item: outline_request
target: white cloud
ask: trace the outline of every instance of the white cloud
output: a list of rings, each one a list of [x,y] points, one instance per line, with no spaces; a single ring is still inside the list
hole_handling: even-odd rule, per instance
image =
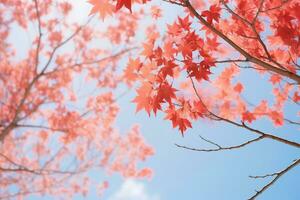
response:
[[[159,196],[157,195],[149,195],[144,184],[140,182],[133,180],[130,179],[123,182],[123,183],[117,192],[110,197],[109,200],[160,200]]]

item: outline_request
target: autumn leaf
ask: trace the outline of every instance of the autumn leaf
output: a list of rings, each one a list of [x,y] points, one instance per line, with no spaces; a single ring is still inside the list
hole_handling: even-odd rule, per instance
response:
[[[252,123],[252,121],[256,120],[256,118],[253,113],[251,113],[248,111],[244,112],[242,115],[242,120],[244,121],[248,121],[246,122]]]
[[[165,83],[163,83],[158,89],[157,96],[161,99],[166,100],[171,106],[172,102],[172,98],[175,98],[175,93],[177,90],[170,85]]]
[[[135,59],[130,58],[128,62],[127,66],[124,71],[124,75],[123,76],[126,82],[129,86],[131,86],[133,82],[137,80],[138,76],[137,72],[139,71],[142,66],[142,64],[139,58]]]
[[[131,4],[132,4],[131,0],[117,0],[116,8],[116,12],[117,11],[120,9],[124,6],[129,10],[131,11],[129,12],[132,12],[131,8]]]
[[[100,17],[101,17],[103,21],[105,17],[110,16],[112,15],[114,10],[114,6],[107,1],[97,0],[89,0],[89,3],[92,4],[93,7],[91,11],[90,10],[90,15],[94,14],[99,13]]]
[[[220,17],[220,12],[221,8],[219,7],[215,4],[215,5],[210,6],[209,10],[203,11],[201,14],[202,16],[207,18],[207,22],[211,24],[214,21],[218,22]]]
[[[167,61],[165,65],[163,65],[165,66],[161,68],[161,72],[164,78],[166,78],[168,76],[173,77],[174,75],[174,68],[178,66],[173,62],[171,61]]]
[[[279,112],[274,110],[274,111],[269,112],[268,114],[273,122],[274,124],[274,125],[278,126],[282,126],[284,122],[283,116],[282,112]]]
[[[298,102],[300,101],[300,97],[299,92],[295,92],[293,96],[293,101]]]
[[[179,127],[178,128],[182,134],[186,131],[187,128],[192,128],[192,126],[189,120],[185,118],[182,118],[179,114],[178,112],[171,108],[167,110],[166,109],[166,114],[167,114],[165,118],[166,119],[168,119],[172,121],[173,128]]]
[[[153,89],[151,84],[147,82],[144,82],[143,85],[138,88],[136,92],[137,92],[137,95],[132,102],[137,103],[136,112],[138,112],[143,109],[150,115],[150,113],[152,109],[152,101],[151,93]]]
[[[238,92],[236,93],[241,93],[242,92],[244,88],[242,84],[241,83],[237,83],[234,87],[234,91]]]
[[[276,74],[272,74],[274,75],[271,75],[270,79],[269,79],[272,84],[274,85],[278,83],[280,83],[281,79],[282,78],[278,75]]]

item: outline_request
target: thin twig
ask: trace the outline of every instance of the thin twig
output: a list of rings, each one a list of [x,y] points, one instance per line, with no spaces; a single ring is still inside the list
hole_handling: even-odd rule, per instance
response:
[[[256,191],[255,195],[254,195],[248,199],[250,200],[254,200],[255,199],[265,191],[278,181],[280,177],[281,177],[289,171],[295,167],[300,164],[300,159],[296,159],[294,162],[284,169],[279,172],[273,173],[274,174],[269,174],[261,176],[252,176],[252,178],[258,178],[275,177],[270,182],[260,189],[261,190]]]
[[[260,136],[260,137],[247,141],[238,145],[226,147],[222,147],[219,145],[213,142],[202,137],[200,138],[207,142],[216,146],[218,147],[214,149],[207,149],[193,148],[181,145],[175,144],[178,147],[189,150],[203,152],[212,152],[228,150],[238,149],[246,146],[253,143],[261,140],[264,139],[264,136]]]

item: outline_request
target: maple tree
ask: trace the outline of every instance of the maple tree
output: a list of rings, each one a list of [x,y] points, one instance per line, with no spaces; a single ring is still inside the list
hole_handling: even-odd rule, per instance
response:
[[[137,107],[137,111],[144,110],[150,115],[159,112],[165,115],[165,119],[171,121],[174,128],[178,128],[183,135],[196,122],[202,119],[224,122],[239,128],[243,131],[253,135],[254,139],[246,141],[235,146],[224,147],[205,138],[201,138],[217,148],[203,149],[177,145],[179,147],[191,150],[204,152],[230,150],[244,147],[263,140],[270,140],[287,145],[298,150],[300,146],[299,141],[291,141],[288,136],[279,133],[284,128],[297,127],[299,123],[299,91],[300,77],[299,73],[300,39],[300,3],[296,0],[208,0],[164,0],[169,7],[165,8],[161,3],[154,2],[124,0],[110,1],[106,0],[102,5],[102,1],[90,1],[93,6],[93,13],[99,12],[101,17],[107,17],[100,7],[109,4],[117,11],[131,10],[123,17],[124,21],[135,16],[142,9],[146,16],[151,11],[153,26],[146,33],[143,41],[136,40],[138,47],[130,58],[123,77],[130,87],[137,83],[136,96],[133,100]],[[300,159],[298,158],[288,166],[280,171],[263,176],[251,176],[255,178],[271,178],[270,182],[256,192],[250,199],[255,199],[282,177],[286,173],[296,166],[300,164]],[[255,86],[267,87],[273,96],[253,94],[255,89],[251,89],[252,83],[244,79],[248,74],[261,82]],[[170,9],[181,8],[173,20],[165,23],[164,15],[170,13]],[[264,131],[262,127],[257,127],[260,121],[274,127],[273,131]],[[253,95],[257,98],[253,102],[249,100]]]
[[[200,136],[204,140],[216,148],[205,149],[179,145],[177,147],[200,152],[208,152],[238,149],[263,140],[268,140],[299,149],[300,143],[279,132],[286,129],[299,126],[299,89],[300,77],[299,72],[300,36],[300,3],[296,0],[189,0],[164,0],[160,2],[142,0],[87,0],[91,5],[90,18],[83,24],[72,21],[72,1],[52,0],[0,0],[0,85],[0,149],[0,199],[20,199],[34,195],[51,195],[56,197],[69,199],[78,194],[87,195],[91,185],[98,185],[99,193],[110,185],[104,179],[94,184],[88,174],[91,169],[102,169],[110,174],[116,172],[125,177],[134,177],[143,178],[151,176],[151,168],[137,168],[137,164],[153,154],[153,150],[142,138],[138,126],[134,126],[127,134],[120,134],[114,124],[118,111],[116,91],[119,85],[127,84],[129,88],[136,88],[136,97],[132,100],[136,105],[136,111],[144,110],[150,115],[162,114],[183,135],[200,120],[222,121],[253,135],[253,139],[233,146],[223,146]],[[278,172],[251,178],[272,178],[269,182],[249,198],[254,199],[268,189],[284,175],[300,163],[299,158]],[[253,84],[245,79],[249,74],[272,94],[255,94],[255,98],[251,98],[258,83]],[[258,126],[260,121],[275,128],[270,131]],[[180,9],[173,19],[169,18],[170,8]],[[94,24],[96,15],[104,22],[100,27]],[[128,63],[122,68],[124,61]],[[24,36],[20,42],[20,35]],[[91,92],[87,88],[94,88]]]
[[[122,82],[122,75],[118,69],[119,61],[126,55],[131,52],[134,48],[121,47],[124,43],[128,44],[128,37],[134,33],[130,33],[119,38],[114,26],[104,30],[94,24],[92,15],[84,24],[73,21],[74,14],[72,2],[53,0],[0,0],[0,112],[0,199],[21,199],[28,198],[38,195],[47,195],[57,199],[71,199],[76,195],[87,195],[94,187],[100,195],[109,185],[109,180],[93,180],[89,174],[92,169],[97,173],[104,171],[108,175],[117,173],[124,177],[147,178],[151,177],[152,172],[150,168],[138,166],[143,161],[153,154],[154,150],[146,143],[141,135],[137,125],[133,125],[131,129],[124,133],[119,131],[115,126],[115,122],[119,109],[117,103],[118,95],[114,92]],[[110,45],[99,45],[111,40],[111,32],[114,32],[115,43],[118,43],[120,48],[115,48]],[[110,14],[109,5],[103,12]]]

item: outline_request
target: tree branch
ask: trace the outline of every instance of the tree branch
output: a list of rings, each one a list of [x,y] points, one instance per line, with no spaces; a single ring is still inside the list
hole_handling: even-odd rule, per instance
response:
[[[38,38],[36,50],[35,61],[35,71],[37,71],[39,63],[39,56],[41,43],[42,37],[42,32],[41,23],[40,14],[38,6],[38,0],[33,0],[35,4],[36,16],[37,16],[38,28]]]
[[[249,176],[252,178],[260,178],[275,177],[270,182],[260,189],[261,190],[256,191],[255,195],[254,195],[248,199],[250,200],[254,200],[255,199],[265,191],[278,181],[280,177],[281,177],[295,167],[300,164],[300,159],[296,159],[294,162],[284,169],[279,172],[273,173],[274,174],[269,174],[261,176]]]
[[[175,144],[178,147],[189,150],[203,152],[212,152],[228,150],[238,149],[246,146],[255,142],[257,142],[265,138],[264,136],[261,136],[257,138],[247,141],[238,145],[226,147],[223,147],[218,144],[215,143],[200,136],[201,139],[211,144],[212,144],[218,148],[212,149],[205,149],[193,148],[181,145]]]
[[[242,62],[250,62],[246,59],[229,59],[225,60],[218,60],[214,62],[216,63],[227,63]]]
[[[100,59],[88,61],[83,62],[79,63],[75,63],[67,67],[58,69],[55,69],[51,71],[46,72],[43,74],[47,76],[54,73],[66,70],[71,69],[77,66],[86,65],[98,64],[102,62],[109,61],[107,60],[112,60],[121,56],[133,50],[137,49],[137,47],[133,47],[131,48],[125,49],[117,53]]]

